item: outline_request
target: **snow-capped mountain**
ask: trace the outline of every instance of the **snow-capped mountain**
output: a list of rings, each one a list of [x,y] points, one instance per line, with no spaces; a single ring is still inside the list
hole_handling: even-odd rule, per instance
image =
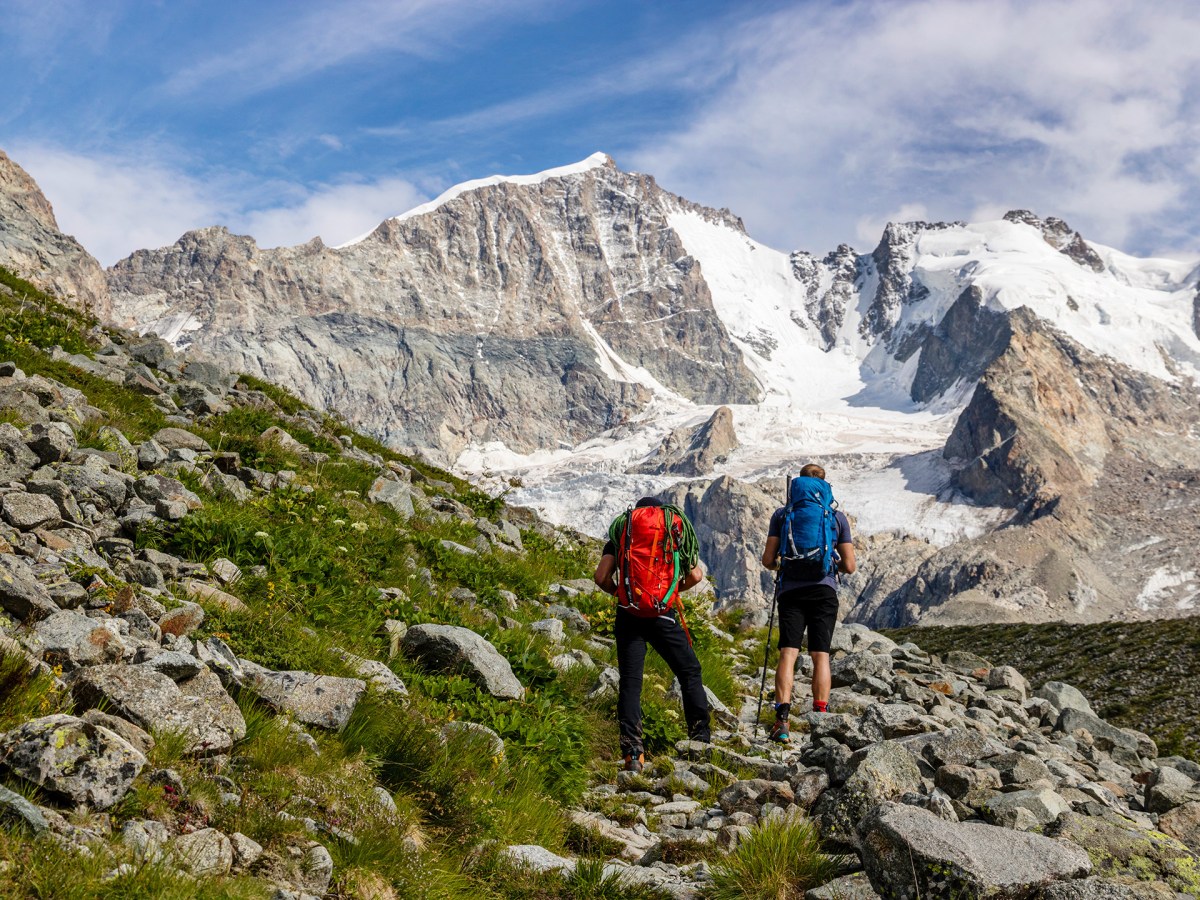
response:
[[[556,519],[596,535],[636,495],[657,491],[689,509],[724,602],[763,608],[771,584],[756,564],[767,519],[788,473],[809,460],[822,462],[862,541],[863,571],[846,586],[850,617],[875,624],[1187,614],[1200,596],[1200,455],[1196,382],[1200,367],[1200,271],[1195,262],[1134,258],[1088,241],[1060,220],[1017,210],[994,222],[892,223],[872,251],[781,252],[752,240],[734,214],[698,206],[597,154],[577,164],[533,175],[470,181],[338,248],[320,242],[268,250],[218,227],[187,233],[172,247],[137,252],[107,271],[114,318],[282,384],[398,446],[423,450]]]

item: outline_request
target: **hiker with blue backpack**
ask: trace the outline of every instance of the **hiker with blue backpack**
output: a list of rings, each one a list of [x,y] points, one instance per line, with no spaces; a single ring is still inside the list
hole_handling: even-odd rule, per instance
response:
[[[837,573],[854,573],[856,565],[849,520],[838,508],[822,466],[808,463],[789,484],[787,504],[772,515],[762,561],[763,566],[777,572],[775,596],[779,617],[779,656],[775,679],[775,722],[768,739],[778,742],[790,741],[789,720],[795,665],[807,629],[808,650],[813,662],[812,691],[814,712],[826,713],[830,690],[830,649],[838,611]]]
[[[612,521],[601,559],[593,575],[596,585],[619,600],[613,629],[617,648],[619,679],[617,708],[621,750],[626,771],[640,772],[644,764],[641,699],[645,653],[648,645],[660,655],[680,682],[685,718],[690,739],[710,743],[709,707],[701,676],[701,666],[692,647],[683,612],[681,593],[701,582],[705,576],[699,564],[698,545],[694,529],[683,512],[652,497],[645,497]]]

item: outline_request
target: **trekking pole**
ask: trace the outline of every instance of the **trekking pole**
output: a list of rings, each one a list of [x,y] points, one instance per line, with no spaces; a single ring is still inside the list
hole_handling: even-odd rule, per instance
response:
[[[770,612],[768,632],[764,648],[764,659],[758,706],[755,722],[754,741],[757,739],[761,716],[761,710],[764,698],[767,667],[769,656],[769,647],[775,613],[775,609],[778,592],[780,573],[782,567],[776,572],[775,583]]]
[[[782,568],[782,560],[780,560],[776,571],[769,620],[768,632],[764,649],[764,660],[758,707],[755,722],[754,739],[756,741],[761,717],[761,712],[765,691],[765,685],[770,641],[779,591]],[[785,509],[787,505],[791,479],[788,477],[785,483]],[[782,532],[781,534],[781,551],[782,549]]]

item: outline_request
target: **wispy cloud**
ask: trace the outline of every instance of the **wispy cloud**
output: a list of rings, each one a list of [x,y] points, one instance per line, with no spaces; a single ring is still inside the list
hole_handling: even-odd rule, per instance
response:
[[[211,172],[202,177],[186,172],[177,156],[153,147],[124,155],[89,156],[48,144],[19,144],[10,149],[12,157],[32,174],[54,206],[60,228],[76,237],[103,265],[110,265],[134,250],[170,245],[188,230],[218,224],[254,237],[261,247],[293,245],[319,235],[329,245],[344,243],[370,231],[384,219],[426,201],[429,194],[401,176],[372,179],[343,179],[334,183],[307,186],[291,183],[256,184],[248,175],[231,172]]]
[[[1200,8],[1185,2],[1158,3],[1152,10],[1127,0],[1032,2],[1025,0],[916,0],[899,4],[862,0],[838,6],[805,4],[743,22],[726,33],[725,53],[738,74],[699,104],[687,126],[651,136],[633,155],[633,163],[687,196],[736,209],[756,234],[778,245],[816,250],[853,237],[861,225],[907,207],[919,207],[939,218],[965,218],[975,210],[1025,206],[1067,218],[1097,240],[1148,250],[1168,231],[1157,220],[1189,218],[1193,236],[1200,227],[1195,161],[1200,153],[1200,56]]]
[[[407,55],[420,59],[434,57],[452,43],[464,32],[547,5],[551,0],[508,0],[499,4],[475,0],[344,0],[336,4],[313,2],[299,3],[299,12],[279,20],[280,10],[273,12],[271,21],[232,48],[181,68],[163,85],[168,94],[206,92],[216,85],[233,95],[246,96],[317,74],[341,64],[383,52]]]

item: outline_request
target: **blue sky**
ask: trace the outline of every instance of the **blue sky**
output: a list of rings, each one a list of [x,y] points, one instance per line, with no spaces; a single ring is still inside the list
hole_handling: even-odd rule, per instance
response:
[[[576,161],[599,149],[692,200],[734,210],[754,237],[779,248],[824,252],[844,241],[869,250],[888,219],[980,219],[1018,206],[1065,218],[1088,237],[1137,253],[1200,255],[1200,3],[1167,1],[1153,6],[1121,0],[864,0],[748,3],[716,2],[381,0],[223,2],[219,0],[2,0],[0,146],[40,181],[63,226],[107,265],[137,248],[169,244],[189,228],[222,223],[269,246],[298,243],[317,235],[338,244],[470,177],[531,172]]]

